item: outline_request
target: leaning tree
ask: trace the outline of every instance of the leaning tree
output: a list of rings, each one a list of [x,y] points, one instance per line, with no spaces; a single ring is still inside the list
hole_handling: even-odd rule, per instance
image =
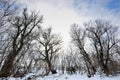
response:
[[[11,75],[12,73],[11,74],[14,64],[14,62],[16,58],[20,53],[21,51],[31,39],[29,41],[29,39],[33,33],[34,30],[38,28],[37,27],[41,24],[42,20],[42,16],[38,16],[38,13],[33,12],[29,13],[28,14],[27,9],[23,9],[23,10],[22,14],[12,16],[9,20],[9,28],[7,32],[9,36],[10,40],[10,44],[11,44],[9,47],[9,51],[3,63],[0,73],[0,77],[7,77]]]
[[[86,51],[85,46],[86,35],[86,31],[76,24],[73,24],[71,27],[71,35],[72,41],[78,49],[78,52],[82,55],[84,62],[85,63],[88,74],[88,76],[90,76],[94,74],[95,74],[96,70],[94,66],[91,58],[90,57],[89,53]]]

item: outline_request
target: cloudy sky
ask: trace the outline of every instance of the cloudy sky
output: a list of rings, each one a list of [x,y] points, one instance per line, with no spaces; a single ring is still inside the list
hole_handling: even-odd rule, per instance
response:
[[[66,47],[70,41],[70,37],[69,33],[71,24],[76,23],[81,25],[82,23],[91,20],[98,19],[103,19],[108,20],[115,24],[119,25],[120,23],[120,0],[18,0],[21,5],[28,8],[28,10],[35,10],[40,12],[40,14],[43,14],[44,18],[43,23],[44,21],[43,26],[47,27],[52,25],[54,32],[60,33],[63,38],[63,39],[65,46]]]

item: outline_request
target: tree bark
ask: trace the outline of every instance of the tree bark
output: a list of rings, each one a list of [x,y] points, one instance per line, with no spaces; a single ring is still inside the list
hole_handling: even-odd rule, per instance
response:
[[[7,58],[4,63],[4,65],[3,65],[1,70],[0,73],[0,77],[7,77],[11,75],[11,71],[13,67],[13,63],[16,56],[17,56],[17,52],[12,52],[14,53],[9,54]]]

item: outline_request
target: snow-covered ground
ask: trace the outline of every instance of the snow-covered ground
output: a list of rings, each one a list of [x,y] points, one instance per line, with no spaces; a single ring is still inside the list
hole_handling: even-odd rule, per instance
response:
[[[67,74],[51,74],[51,75],[43,77],[38,77],[35,79],[31,79],[34,80],[120,80],[120,75],[118,76],[112,76],[106,77],[104,76],[100,77],[99,75],[95,75],[94,77],[89,78],[85,75],[75,74],[71,75]],[[27,74],[27,76],[21,79],[19,78],[12,78],[12,77],[7,80],[28,80],[26,79],[28,76]],[[29,77],[31,75],[30,73]],[[0,78],[0,80],[1,80],[1,79]]]
[[[62,75],[55,74],[57,75],[53,75],[47,76],[43,78],[37,78],[37,80],[120,80],[120,76],[112,77],[104,77],[96,76],[89,78],[85,75],[76,74],[70,75],[66,74]]]

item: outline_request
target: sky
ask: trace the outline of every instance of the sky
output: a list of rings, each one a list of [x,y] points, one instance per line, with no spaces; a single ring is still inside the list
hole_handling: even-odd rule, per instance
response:
[[[120,0],[18,0],[18,3],[25,7],[27,7],[29,11],[33,10],[38,11],[43,15],[43,22],[42,26],[45,27],[47,27],[52,26],[55,33],[59,33],[62,37],[64,46],[66,49],[68,45],[69,47],[70,39],[70,26],[75,23],[81,25],[85,22],[87,22],[91,20],[100,19],[109,20],[110,22],[119,26],[120,24]]]

